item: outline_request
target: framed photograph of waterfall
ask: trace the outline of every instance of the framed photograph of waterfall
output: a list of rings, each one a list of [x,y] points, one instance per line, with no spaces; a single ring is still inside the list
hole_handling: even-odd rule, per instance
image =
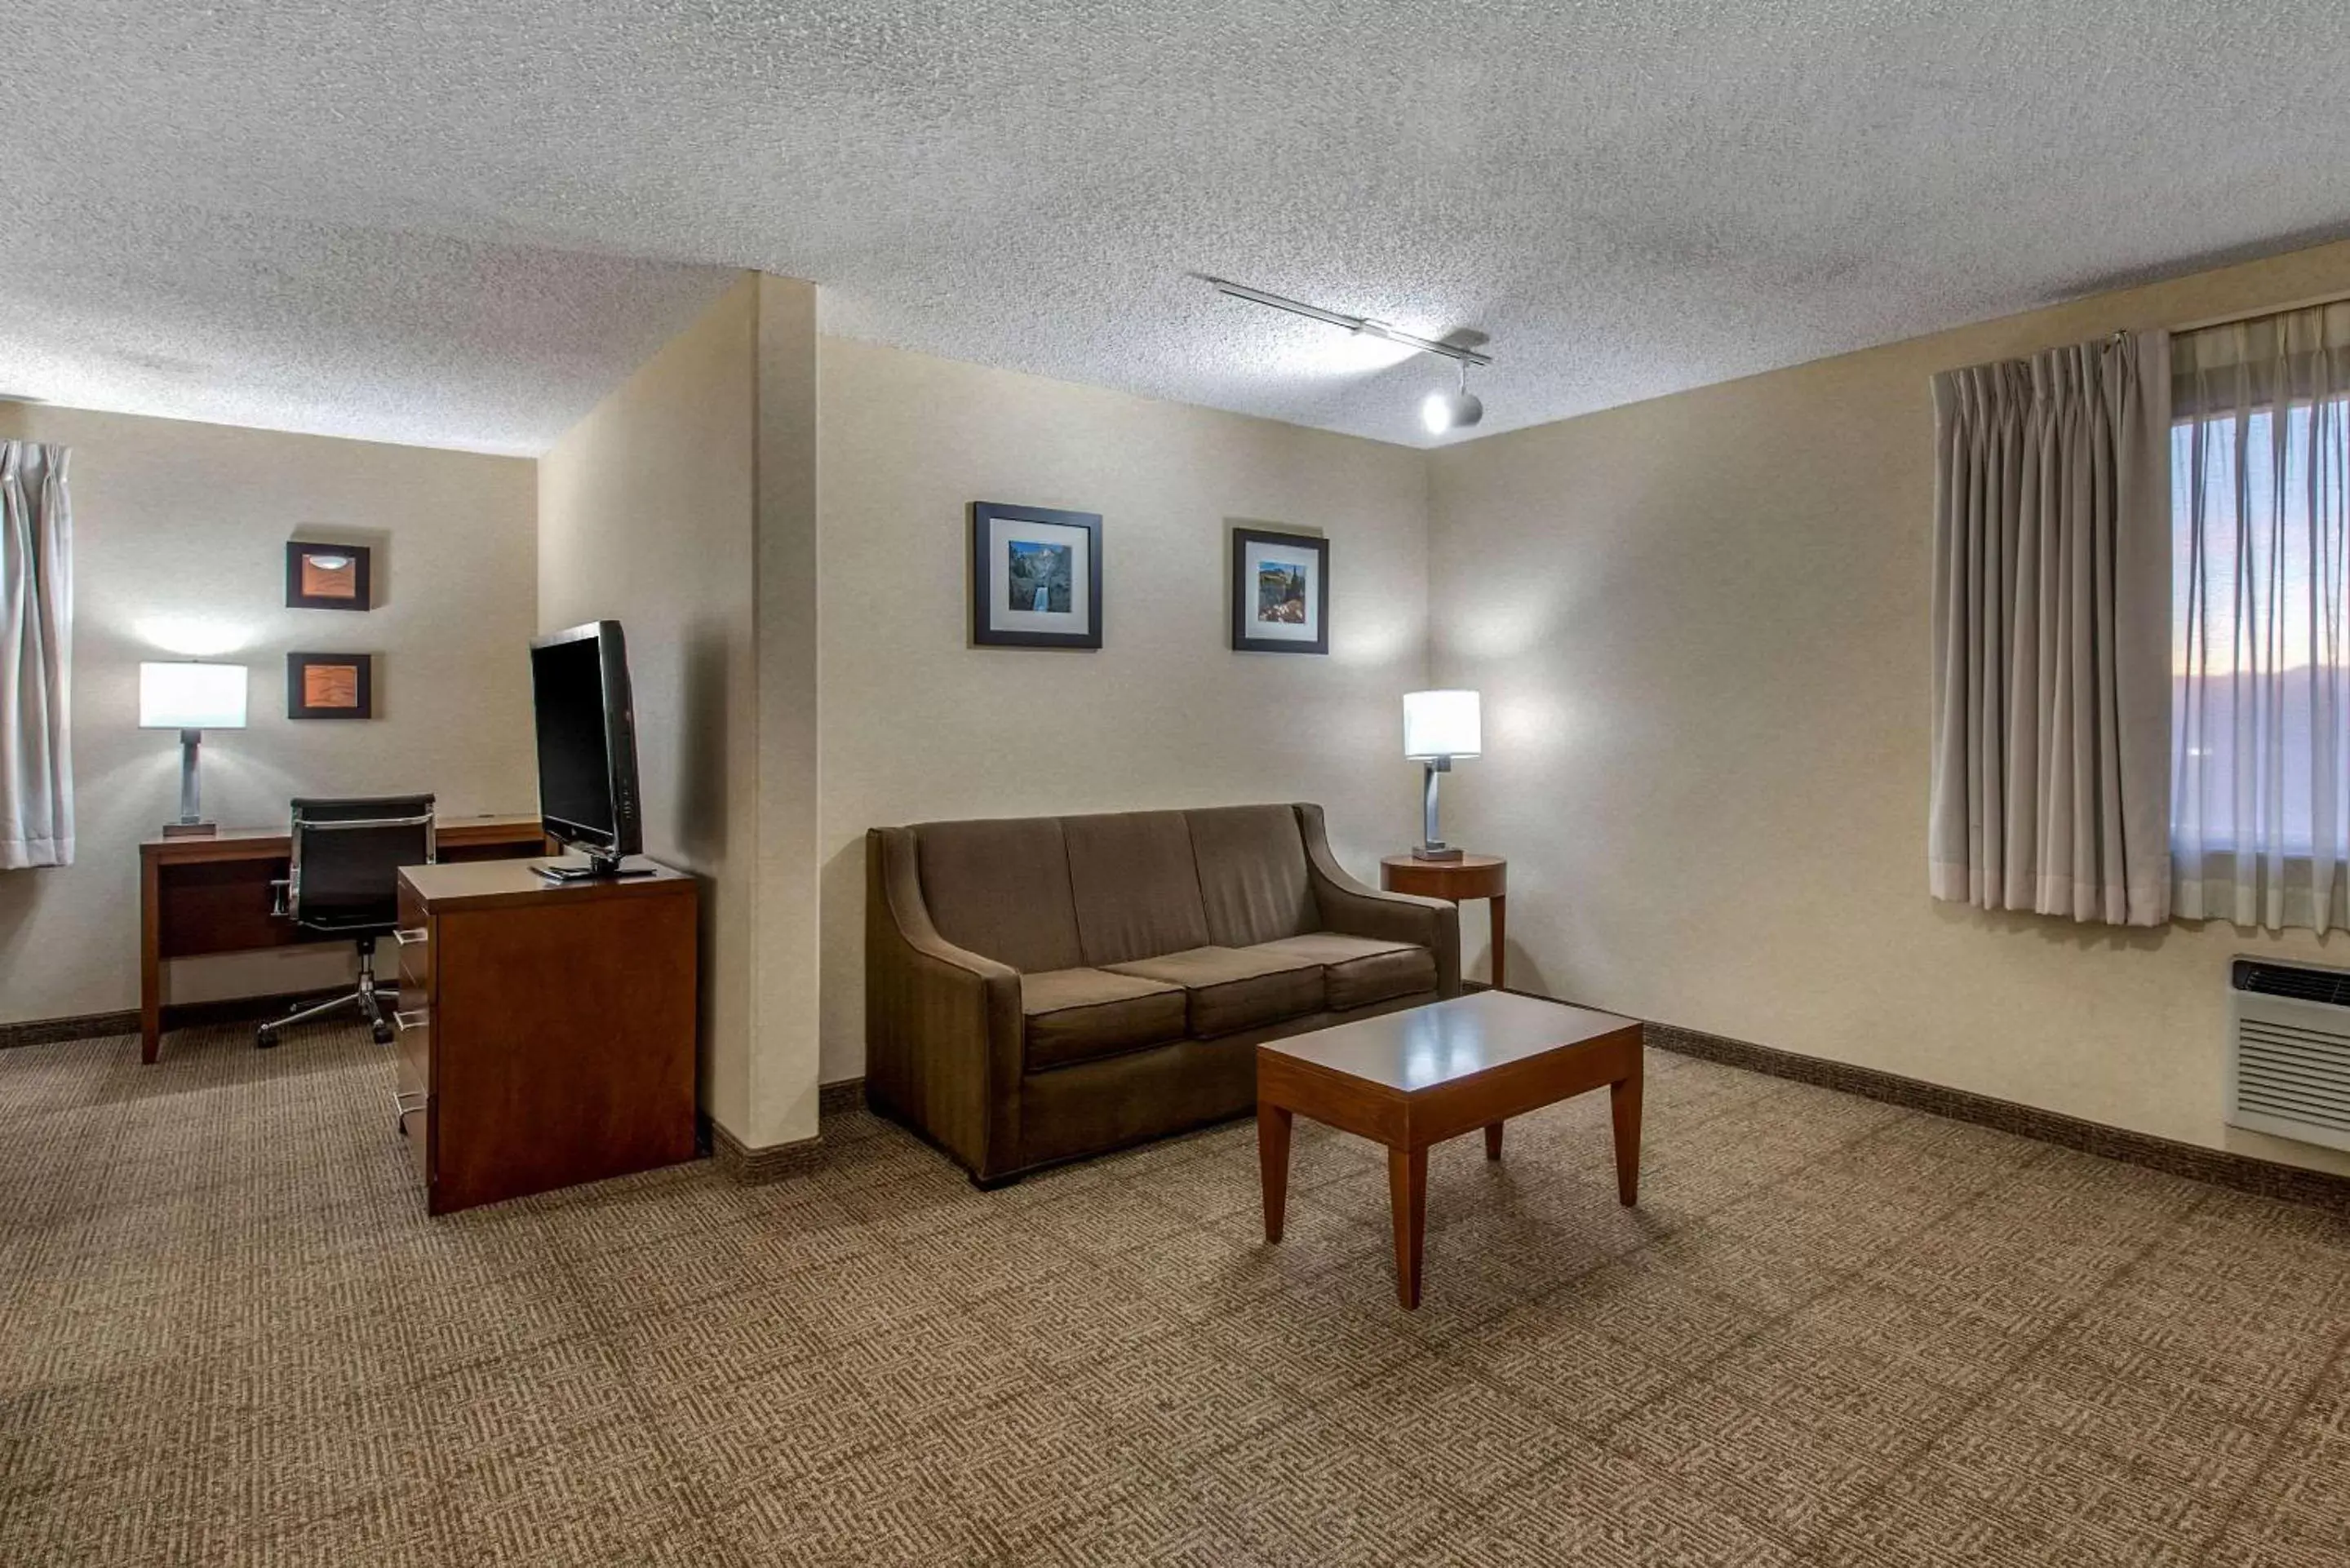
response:
[[[978,646],[1098,649],[1102,645],[1102,584],[1101,518],[1098,514],[976,501],[971,504],[972,548],[972,642]]]
[[[1329,542],[1325,537],[1270,531],[1243,524],[1232,528],[1231,572],[1232,646],[1234,650],[1318,654],[1328,653]]]

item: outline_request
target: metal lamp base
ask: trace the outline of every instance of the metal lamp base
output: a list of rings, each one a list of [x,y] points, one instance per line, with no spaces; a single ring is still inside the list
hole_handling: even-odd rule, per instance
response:
[[[218,836],[218,824],[208,821],[194,822],[174,822],[162,825],[161,836],[168,839]]]
[[[1416,860],[1446,862],[1458,861],[1463,858],[1464,851],[1459,847],[1440,845],[1424,845],[1414,846],[1410,853]]]

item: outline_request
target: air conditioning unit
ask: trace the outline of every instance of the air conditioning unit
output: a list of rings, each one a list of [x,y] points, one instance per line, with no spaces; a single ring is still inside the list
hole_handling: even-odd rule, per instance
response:
[[[2230,967],[2231,1026],[2227,1121],[2232,1126],[2337,1148],[2350,1148],[2350,970],[2239,957]]]

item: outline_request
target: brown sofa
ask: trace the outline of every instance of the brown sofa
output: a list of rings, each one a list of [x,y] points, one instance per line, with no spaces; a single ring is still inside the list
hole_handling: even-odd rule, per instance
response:
[[[1378,893],[1350,878],[1331,857],[1318,805],[1286,805],[919,825],[873,829],[868,838],[867,1093],[871,1106],[943,1147],[982,1184],[1249,1112],[1254,1105],[1253,1046],[1260,1042],[1459,993],[1458,913],[1443,901]]]

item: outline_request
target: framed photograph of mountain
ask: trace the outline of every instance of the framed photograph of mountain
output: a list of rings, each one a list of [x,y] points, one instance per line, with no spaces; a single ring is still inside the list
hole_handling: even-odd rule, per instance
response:
[[[372,607],[371,552],[368,546],[292,541],[286,545],[286,607],[366,611]]]
[[[1027,648],[1099,649],[1102,645],[1103,568],[1099,514],[976,501],[971,504],[972,599],[971,641],[975,645]]]
[[[1232,529],[1232,646],[1234,650],[1321,654],[1328,653],[1329,542],[1324,537],[1271,531],[1241,524]]]

